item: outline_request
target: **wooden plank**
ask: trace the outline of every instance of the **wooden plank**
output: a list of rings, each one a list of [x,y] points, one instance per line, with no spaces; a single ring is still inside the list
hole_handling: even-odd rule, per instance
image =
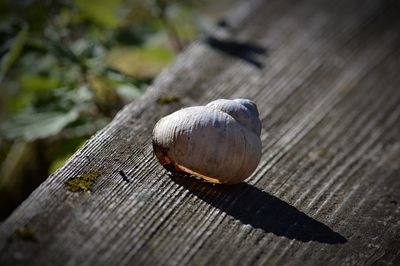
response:
[[[226,27],[218,28],[213,36],[194,43],[182,54],[174,65],[162,73],[145,96],[124,108],[107,127],[94,136],[60,169],[46,180],[0,227],[0,265],[30,264],[35,265],[187,265],[226,265],[305,264],[400,264],[400,74],[400,8],[396,1],[260,1],[245,1],[226,15]],[[181,107],[204,104],[214,99],[244,97],[257,101],[262,122],[263,157],[257,170],[246,182],[237,186],[214,186],[191,179],[168,175],[153,157],[150,139],[152,128],[159,118]],[[64,183],[66,179],[94,172],[101,173],[91,192],[69,192]],[[176,95],[181,101],[165,105],[156,104],[158,97]],[[120,176],[119,171],[125,172],[129,182]]]

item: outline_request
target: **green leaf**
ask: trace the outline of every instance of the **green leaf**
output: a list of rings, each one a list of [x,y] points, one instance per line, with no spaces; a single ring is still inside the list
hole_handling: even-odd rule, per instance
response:
[[[57,88],[60,84],[59,85],[59,81],[56,77],[46,76],[38,76],[27,74],[21,76],[20,81],[21,88],[26,91],[33,91],[37,92],[46,91]]]
[[[9,49],[1,59],[0,64],[0,84],[3,79],[8,71],[18,58],[20,55],[25,44],[27,40],[28,34],[28,27],[25,23],[15,38],[11,41],[9,45]]]
[[[80,137],[69,139],[64,139],[56,144],[49,148],[49,156],[53,159],[49,168],[49,174],[51,174],[57,170],[59,168],[78,150],[86,141],[89,137],[90,136],[86,136],[84,137]]]
[[[52,161],[50,167],[49,166],[49,171],[48,173],[49,175],[53,173],[59,168],[64,165],[64,163],[75,153],[73,152],[69,152],[71,153],[67,153],[62,157],[58,158]]]
[[[116,86],[116,91],[119,97],[125,101],[128,102],[133,100],[137,98],[143,94],[144,92],[144,90],[142,90],[130,84],[122,84],[117,87]]]
[[[85,67],[85,63],[83,59],[74,54],[71,49],[58,40],[48,39],[46,43],[46,46],[50,53],[54,54],[53,55],[58,57],[60,61],[63,59],[70,61],[68,62],[76,63],[82,66],[83,67]]]
[[[117,70],[125,74],[141,78],[151,78],[155,76],[167,65],[173,61],[174,57],[174,53],[169,49],[162,47],[152,47],[136,48],[121,47],[112,49],[105,59],[107,65],[112,68]]]
[[[33,93],[23,92],[14,97],[7,99],[6,106],[8,111],[12,113],[22,112],[26,108],[31,104],[34,98],[34,97]]]
[[[117,12],[120,6],[121,0],[75,0],[75,3],[79,12],[80,17],[90,20],[102,26],[107,27],[113,28],[117,26],[121,23],[121,19]]]
[[[62,138],[66,139],[73,138],[88,136],[90,136],[105,126],[110,122],[110,118],[102,117],[93,119],[93,117],[87,116],[88,117],[83,117],[72,123],[65,128],[64,128],[60,134]]]
[[[182,5],[172,5],[168,10],[168,22],[170,27],[173,27],[176,34],[180,41],[187,42],[194,40],[199,33],[199,29],[196,26],[196,21],[198,18],[195,12],[191,9],[186,6]]]
[[[12,139],[23,138],[30,141],[32,140],[45,138],[54,135],[58,133],[69,124],[74,121],[78,118],[79,114],[77,110],[74,109],[66,113],[60,112],[54,112],[32,113],[34,114],[25,113],[15,116],[12,120],[5,123],[0,126],[0,136],[8,139]]]

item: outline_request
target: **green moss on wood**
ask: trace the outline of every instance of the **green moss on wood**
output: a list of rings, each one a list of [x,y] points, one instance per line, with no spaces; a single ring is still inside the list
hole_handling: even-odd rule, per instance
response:
[[[165,105],[180,101],[179,97],[175,96],[163,96],[165,97],[160,97],[157,101],[158,104]]]
[[[20,228],[19,227],[16,231],[15,229],[15,236],[20,239],[25,241],[29,241],[36,242],[37,240],[35,230],[29,227],[24,227]]]
[[[72,192],[86,192],[91,191],[91,189],[95,183],[95,182],[100,175],[100,173],[98,172],[90,172],[83,175],[71,178],[65,181],[64,183],[67,187],[68,190]]]

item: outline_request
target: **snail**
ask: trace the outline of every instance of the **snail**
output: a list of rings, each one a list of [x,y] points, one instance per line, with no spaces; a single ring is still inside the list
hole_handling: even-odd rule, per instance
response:
[[[152,139],[154,152],[157,158],[166,169],[172,172],[178,172],[197,176],[213,183],[235,184],[243,181],[253,173],[261,159],[261,142],[260,138],[261,124],[257,107],[255,103],[246,99],[237,99],[233,100],[219,99],[202,106],[189,107],[177,111],[160,119],[153,128]]]

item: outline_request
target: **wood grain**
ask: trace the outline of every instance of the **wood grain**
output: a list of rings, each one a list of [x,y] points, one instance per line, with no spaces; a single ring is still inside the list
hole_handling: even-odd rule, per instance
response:
[[[258,0],[244,1],[228,13],[225,19],[227,26],[216,29],[214,33],[194,43],[181,54],[175,64],[163,72],[145,95],[124,108],[109,125],[94,136],[61,168],[47,179],[0,227],[0,265],[213,265],[320,265],[400,265],[400,5],[395,1],[322,1]],[[248,98],[257,102],[262,120],[263,156],[257,170],[245,183],[235,186],[213,186],[191,178],[168,174],[152,155],[151,132],[156,120],[182,107],[203,104],[217,98],[238,98]],[[101,174],[90,193],[70,193],[64,184],[64,180],[97,170]],[[156,104],[158,98],[171,95],[179,97],[180,101],[165,105]],[[21,228],[33,230],[34,237],[26,238],[14,233]]]

